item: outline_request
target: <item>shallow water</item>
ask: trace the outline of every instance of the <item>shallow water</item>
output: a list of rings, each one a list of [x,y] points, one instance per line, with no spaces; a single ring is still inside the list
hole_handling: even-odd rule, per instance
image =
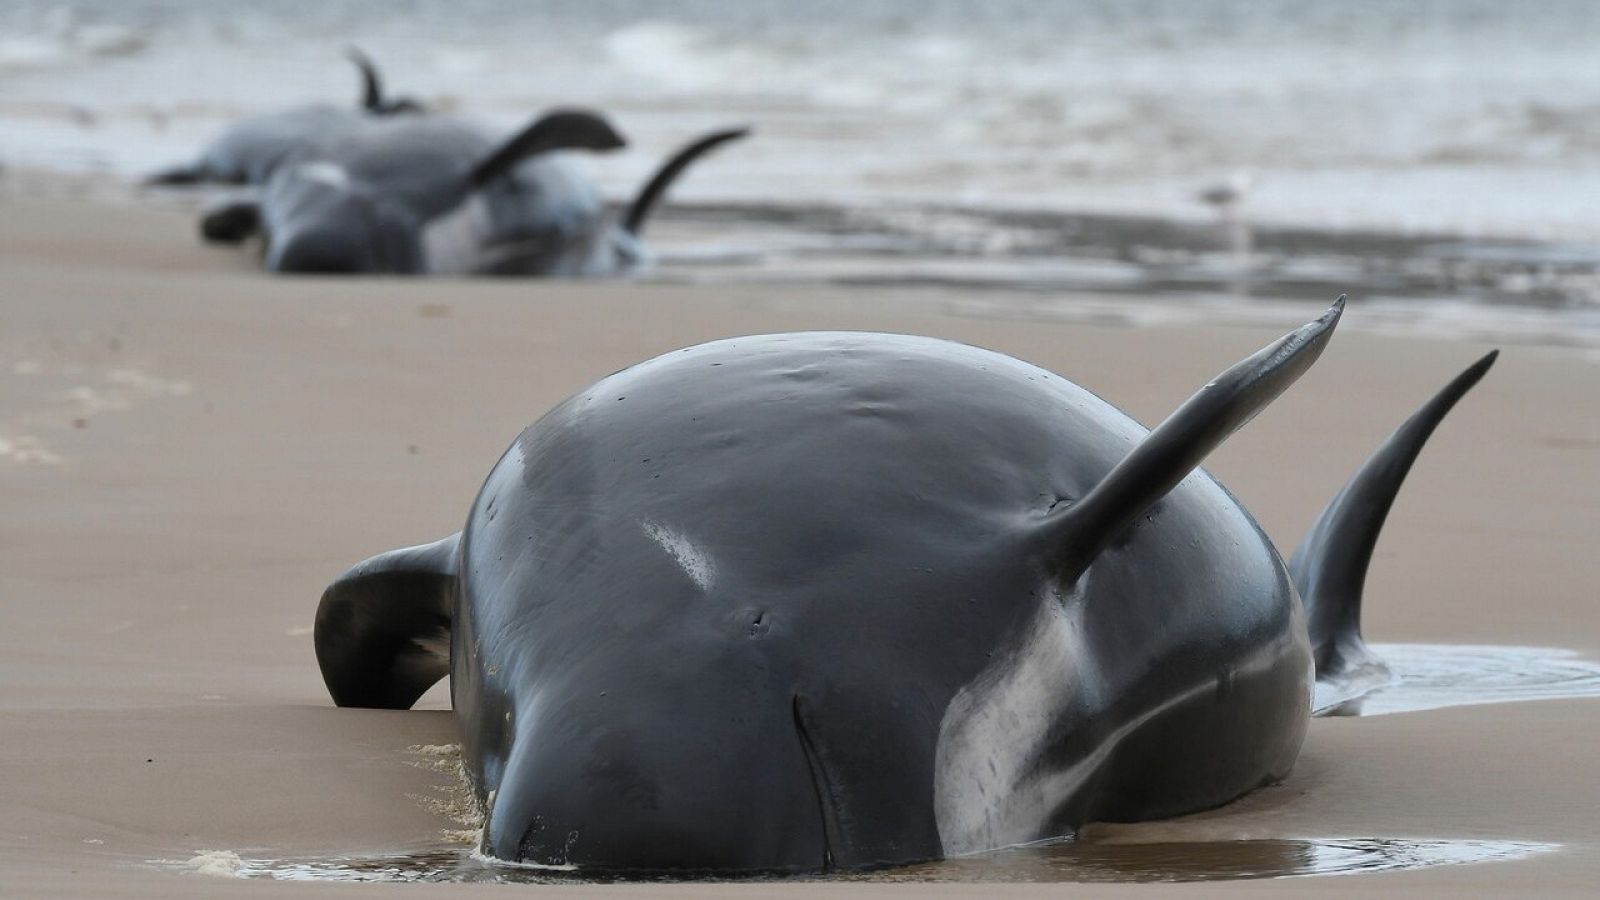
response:
[[[789,879],[891,882],[1183,882],[1358,874],[1517,859],[1555,849],[1557,845],[1514,841],[1327,838],[1148,843],[1060,842],[874,872]],[[297,881],[381,882],[560,883],[594,879],[570,874],[496,864],[464,850],[438,850],[405,855],[311,859],[245,859],[232,874],[236,877]]]
[[[1185,882],[1357,874],[1515,859],[1554,849],[1556,845],[1511,841],[1324,838],[1152,843],[1068,843],[1003,851],[972,858],[945,861],[859,877],[868,880],[909,881],[1095,882]]]
[[[1340,294],[1349,294],[1360,314],[1349,327],[1439,337],[1600,347],[1600,244],[1497,240],[1259,225],[1242,219],[1189,221],[1117,215],[898,204],[851,208],[815,205],[782,207],[727,204],[669,207],[652,246],[658,263],[641,276],[649,280],[697,284],[821,284],[849,288],[917,287],[941,292],[944,311],[981,317],[1090,321],[1129,324],[1247,324],[1273,328],[1296,323]]]
[[[761,138],[685,184],[685,194],[792,202],[892,198],[1193,217],[1207,213],[1200,192],[1243,176],[1249,207],[1272,221],[1556,237],[1600,237],[1600,211],[1590,200],[1600,188],[1600,8],[1586,0],[1323,3],[1316,0],[943,0],[820,0],[816,2],[683,0],[670,6],[641,0],[563,0],[531,6],[512,0],[411,0],[400,15],[388,0],[222,4],[201,0],[11,0],[0,8],[0,155],[11,165],[134,173],[178,161],[231,117],[314,101],[354,104],[355,74],[339,55],[344,43],[360,43],[380,62],[392,91],[482,115],[507,127],[552,104],[594,105],[614,114],[635,148],[594,166],[616,192],[629,191],[671,146],[706,126],[744,119],[757,125]]]
[[[1085,839],[1052,842],[874,872],[816,876],[825,880],[904,882],[1183,882],[1358,874],[1517,859],[1556,849],[1559,845],[1522,841],[1331,837],[1147,843]],[[1380,715],[1457,706],[1549,699],[1600,696],[1600,664],[1561,648],[1478,645],[1376,644],[1372,648],[1392,666],[1393,683],[1339,710],[1340,715]],[[245,878],[312,881],[559,883],[596,878],[548,868],[497,863],[458,845],[409,853],[272,859],[213,852],[176,865],[187,870]],[[435,771],[456,772],[454,746],[412,748]]]
[[[1373,644],[1372,649],[1388,663],[1396,679],[1391,684],[1345,707],[1339,714],[1373,716],[1459,706],[1600,696],[1600,665],[1574,651],[1556,648],[1479,645]]]
[[[36,169],[129,179],[190,159],[226,122],[311,101],[353,105],[357,83],[341,49],[361,43],[383,66],[391,90],[510,129],[551,104],[595,106],[610,113],[631,142],[627,152],[579,160],[613,199],[629,197],[672,148],[707,128],[749,122],[757,133],[694,168],[672,192],[705,239],[684,242],[651,232],[663,264],[647,277],[668,280],[1000,289],[1010,296],[965,310],[986,315],[1277,325],[1298,319],[1261,303],[1353,297],[1367,322],[1413,334],[1600,345],[1600,5],[1588,1],[1325,4],[1316,0],[992,0],[816,2],[685,0],[670,7],[638,0],[525,4],[509,0],[412,0],[400,16],[386,0],[228,5],[195,0],[16,0],[0,5],[0,189],[36,191]],[[1202,198],[1221,185],[1235,196],[1219,206]]]

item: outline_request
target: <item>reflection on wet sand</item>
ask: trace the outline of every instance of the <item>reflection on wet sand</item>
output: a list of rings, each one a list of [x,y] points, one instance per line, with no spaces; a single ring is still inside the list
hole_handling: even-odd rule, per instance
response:
[[[1555,849],[1558,845],[1518,841],[1395,839],[1362,837],[1262,839],[1179,842],[1098,841],[1091,836],[873,872],[818,876],[822,880],[890,882],[1183,882],[1369,873],[1516,859]],[[1472,645],[1378,644],[1372,648],[1389,663],[1395,679],[1381,690],[1339,707],[1336,714],[1369,716],[1454,706],[1600,695],[1600,664],[1560,648]],[[456,847],[425,849],[415,853],[292,859],[242,859],[228,852],[225,870],[216,869],[217,852],[197,858],[182,867],[204,873],[279,880],[457,883],[562,883],[610,879],[600,876],[502,864]],[[434,756],[450,748],[416,748]]]
[[[1032,883],[1182,882],[1366,873],[1514,859],[1554,849],[1556,845],[1513,841],[1332,838],[1146,843],[1056,842],[880,871],[805,879],[886,882],[1009,882]],[[243,861],[234,873],[235,877],[344,882],[565,883],[608,879],[494,864],[460,849],[408,855]]]
[[[1182,882],[1366,873],[1518,858],[1551,849],[1553,845],[1507,841],[1335,838],[1139,843],[1068,842],[1002,851],[977,857],[945,861],[863,876],[875,880],[1049,882]]]

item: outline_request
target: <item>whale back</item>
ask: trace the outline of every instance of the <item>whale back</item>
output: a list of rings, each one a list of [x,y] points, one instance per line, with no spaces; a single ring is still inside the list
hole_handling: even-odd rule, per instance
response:
[[[521,434],[485,482],[464,531],[452,674],[468,764],[493,800],[486,850],[544,862],[566,857],[565,830],[529,836],[525,822],[624,821],[598,812],[609,796],[649,795],[656,808],[699,809],[704,796],[748,832],[810,833],[815,816],[789,817],[781,795],[801,789],[773,772],[810,773],[836,823],[825,843],[833,865],[857,866],[924,858],[1059,832],[1091,817],[1222,802],[1285,770],[1298,747],[1310,701],[1304,632],[1282,563],[1252,518],[1205,472],[1186,477],[1107,547],[1085,578],[1067,582],[1036,538],[1057,508],[1083,498],[1148,435],[1145,429],[1082,387],[1012,358],[948,342],[900,336],[819,333],[731,339],[672,353],[608,378],[553,410]],[[1097,759],[1110,727],[1159,709],[1176,694],[1211,688],[1237,664],[1261,667],[1275,707],[1237,737],[1240,775],[1194,795],[1128,799],[1129,786],[1163,755],[1119,775]],[[1050,771],[1080,770],[1097,776],[1038,787],[1049,801],[1004,812],[1004,828],[971,827],[940,803],[967,790],[994,752],[1015,768],[1048,747]],[[624,748],[648,758],[589,793],[561,788],[594,779],[571,767]],[[623,858],[642,844],[634,835],[590,829],[585,862]],[[1013,747],[982,717],[1021,696],[1030,701]],[[732,799],[706,785],[705,770],[744,787]],[[730,737],[723,715],[745,723]],[[809,842],[769,836],[775,847]]]
[[[1150,432],[1076,384],[1009,357],[930,338],[829,332],[744,337],[691,347],[614,374],[558,406],[521,433],[489,475],[459,536],[369,559],[328,588],[318,612],[315,646],[330,690],[341,705],[405,706],[448,670],[467,771],[488,814],[481,850],[494,857],[605,870],[746,872],[862,868],[966,854],[1066,835],[1088,820],[1135,821],[1212,808],[1286,775],[1305,736],[1315,678],[1351,685],[1362,578],[1387,506],[1428,434],[1493,363],[1493,353],[1459,376],[1388,440],[1320,517],[1293,563],[1305,610],[1282,560],[1246,510],[1197,463],[1294,381],[1322,351],[1343,307],[1329,312],[1217,376]]]

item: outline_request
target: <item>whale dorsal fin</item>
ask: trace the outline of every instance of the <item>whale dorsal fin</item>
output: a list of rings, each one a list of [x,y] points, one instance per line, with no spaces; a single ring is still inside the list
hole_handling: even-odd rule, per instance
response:
[[[345,48],[345,57],[357,67],[362,77],[363,90],[360,105],[365,111],[382,116],[424,112],[425,108],[420,102],[407,97],[387,98],[384,93],[380,73],[372,59],[358,47],[351,45]]]
[[[357,67],[362,78],[363,91],[360,106],[369,112],[380,113],[384,110],[384,102],[381,78],[375,64],[367,54],[358,47],[351,45],[345,48],[344,56]]]
[[[713,132],[705,135],[678,151],[661,166],[635,197],[623,219],[622,226],[624,230],[636,236],[640,234],[646,219],[665,194],[668,188],[689,165],[704,154],[726,142],[746,137],[750,132],[749,127],[737,127]]]
[[[315,651],[326,684],[337,706],[407,709],[429,688],[449,672],[450,603],[455,590],[459,533],[435,543],[391,551],[357,564],[326,589],[317,610],[314,634]]]
[[[1065,581],[1074,581],[1106,546],[1114,541],[1132,522],[1192,472],[1210,452],[1292,384],[1319,357],[1344,309],[1343,295],[1320,318],[1284,336],[1213,379],[1160,424],[1079,501],[1050,515],[1044,532],[1056,557],[1056,572]]]
[[[481,186],[529,157],[556,150],[575,149],[606,151],[623,147],[627,144],[620,134],[598,113],[580,109],[559,109],[545,114],[512,137],[474,166],[469,176],[472,186]]]
[[[1304,606],[1319,680],[1339,679],[1362,683],[1368,689],[1388,679],[1387,667],[1365,645],[1360,632],[1360,614],[1363,586],[1377,539],[1398,491],[1423,446],[1445,415],[1486,373],[1498,357],[1494,350],[1463,371],[1406,421],[1371,456],[1325,508],[1297,547],[1288,566]],[[1365,691],[1354,685],[1343,693],[1346,700]]]

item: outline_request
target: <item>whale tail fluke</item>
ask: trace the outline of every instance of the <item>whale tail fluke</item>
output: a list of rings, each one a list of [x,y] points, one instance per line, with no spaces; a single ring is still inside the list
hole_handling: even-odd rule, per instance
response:
[[[369,559],[350,570],[325,590],[317,611],[314,630],[315,653],[326,684],[337,706],[409,709],[426,690],[449,673],[450,606],[455,584],[460,533],[432,544],[392,551]]]
[[[700,138],[678,151],[661,166],[636,196],[623,219],[622,228],[636,237],[641,233],[644,223],[671,185],[691,163],[711,150],[727,142],[748,136],[751,129],[747,127],[738,127],[712,132]]]
[[[1359,630],[1363,586],[1377,538],[1402,483],[1427,440],[1452,407],[1487,373],[1499,354],[1493,350],[1457,376],[1405,422],[1372,455],[1324,509],[1291,556],[1289,568],[1306,613],[1320,689],[1332,685],[1325,698],[1319,696],[1318,712],[1329,712],[1390,680],[1388,668],[1366,645]]]
[[[1081,499],[1049,515],[1043,533],[1062,581],[1075,581],[1103,549],[1117,540],[1135,521],[1193,471],[1208,454],[1291,385],[1320,355],[1342,314],[1345,299],[1342,295],[1321,317],[1269,345],[1213,379],[1161,423]]]

